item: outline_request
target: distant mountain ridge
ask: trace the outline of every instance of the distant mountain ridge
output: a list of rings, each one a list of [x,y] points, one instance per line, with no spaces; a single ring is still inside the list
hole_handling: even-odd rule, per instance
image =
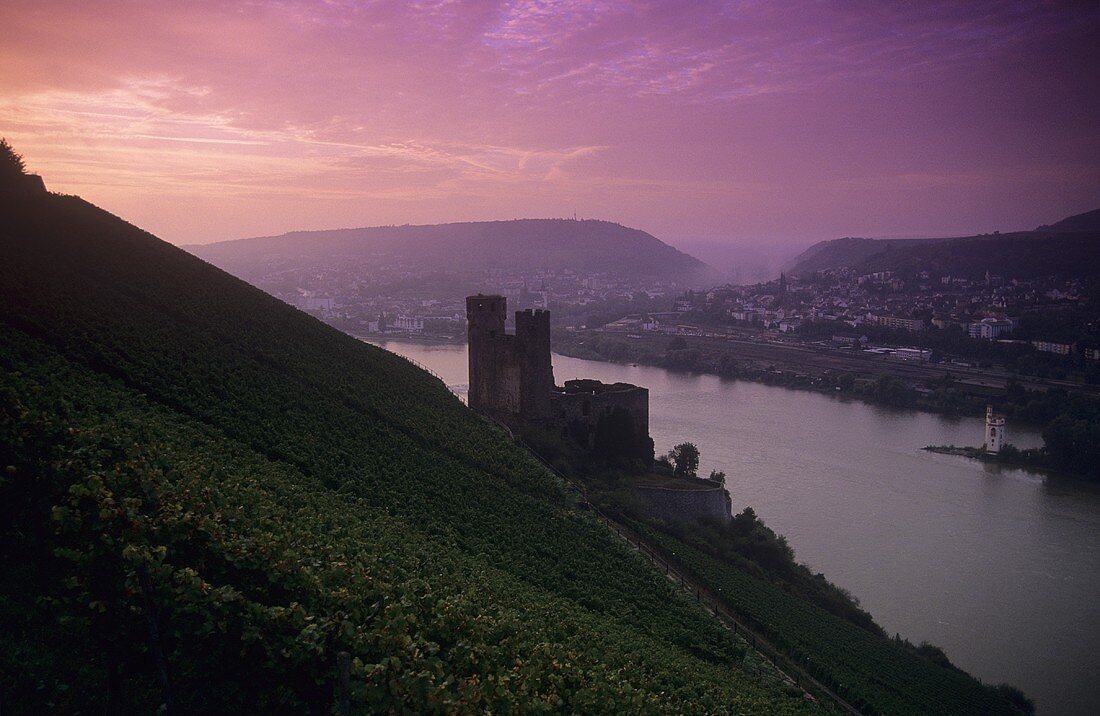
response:
[[[188,251],[224,269],[241,276],[251,276],[259,267],[276,263],[311,263],[392,260],[414,263],[427,269],[475,270],[479,268],[581,270],[604,272],[630,278],[664,277],[685,283],[705,283],[719,274],[714,268],[664,243],[647,232],[600,220],[523,219],[501,221],[371,227],[334,230],[290,232],[282,235],[233,240],[185,247]]]
[[[807,275],[816,271],[844,268],[871,271],[914,269],[928,270],[965,275],[988,271],[1022,277],[1050,274],[1089,276],[1100,267],[1100,209],[1066,218],[1054,224],[1041,226],[1032,231],[952,237],[899,239],[845,238],[823,241],[813,245],[794,258],[788,266],[787,272],[794,275]]]

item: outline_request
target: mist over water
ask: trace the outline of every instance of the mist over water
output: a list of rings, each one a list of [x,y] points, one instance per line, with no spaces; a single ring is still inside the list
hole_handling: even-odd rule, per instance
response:
[[[955,664],[988,683],[1009,682],[1025,690],[1043,714],[1088,714],[1100,699],[1100,598],[1100,487],[923,451],[928,444],[976,445],[982,440],[982,422],[975,418],[952,419],[932,414],[875,407],[815,393],[702,376],[671,373],[660,368],[607,364],[553,355],[557,383],[580,377],[635,383],[649,388],[651,431],[659,454],[682,440],[695,442],[701,450],[701,474],[716,468],[725,472],[735,512],[751,505],[768,525],[787,537],[798,558],[854,594],[884,628],[917,643],[927,640],[943,648]],[[380,345],[431,368],[462,396],[468,381],[466,346],[387,341]],[[1009,441],[1021,448],[1041,445],[1039,432],[1009,424]]]

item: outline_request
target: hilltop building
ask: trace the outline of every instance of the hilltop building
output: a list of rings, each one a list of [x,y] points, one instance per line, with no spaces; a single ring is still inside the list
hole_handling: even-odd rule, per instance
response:
[[[994,413],[992,405],[988,405],[987,408],[985,424],[985,435],[984,448],[987,453],[998,453],[1004,445],[1006,436],[1005,431],[1006,419],[1004,415]]]
[[[466,298],[469,347],[469,404],[474,410],[516,430],[539,428],[573,439],[592,451],[653,460],[653,443],[648,434],[648,389],[624,383],[606,384],[596,380],[569,380],[562,386],[556,386],[551,362],[549,311],[534,309],[515,312],[515,334],[506,333],[506,299],[503,295],[478,295]]]

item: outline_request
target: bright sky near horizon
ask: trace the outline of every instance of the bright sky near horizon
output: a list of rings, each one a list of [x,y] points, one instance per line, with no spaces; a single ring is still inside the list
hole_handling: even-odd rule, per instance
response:
[[[1028,228],[1100,206],[1100,11],[1096,2],[623,2],[616,0],[505,2],[408,1],[167,2],[7,0],[0,7],[0,131],[55,191],[75,193],[175,243],[197,243],[300,229],[556,216],[603,218],[646,230],[667,241],[793,246],[840,236],[945,235]]]

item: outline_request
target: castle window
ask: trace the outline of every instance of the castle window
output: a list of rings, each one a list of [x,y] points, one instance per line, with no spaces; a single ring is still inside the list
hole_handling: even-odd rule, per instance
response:
[[[589,401],[585,400],[582,406],[582,415],[587,418],[590,414],[591,405]]]

